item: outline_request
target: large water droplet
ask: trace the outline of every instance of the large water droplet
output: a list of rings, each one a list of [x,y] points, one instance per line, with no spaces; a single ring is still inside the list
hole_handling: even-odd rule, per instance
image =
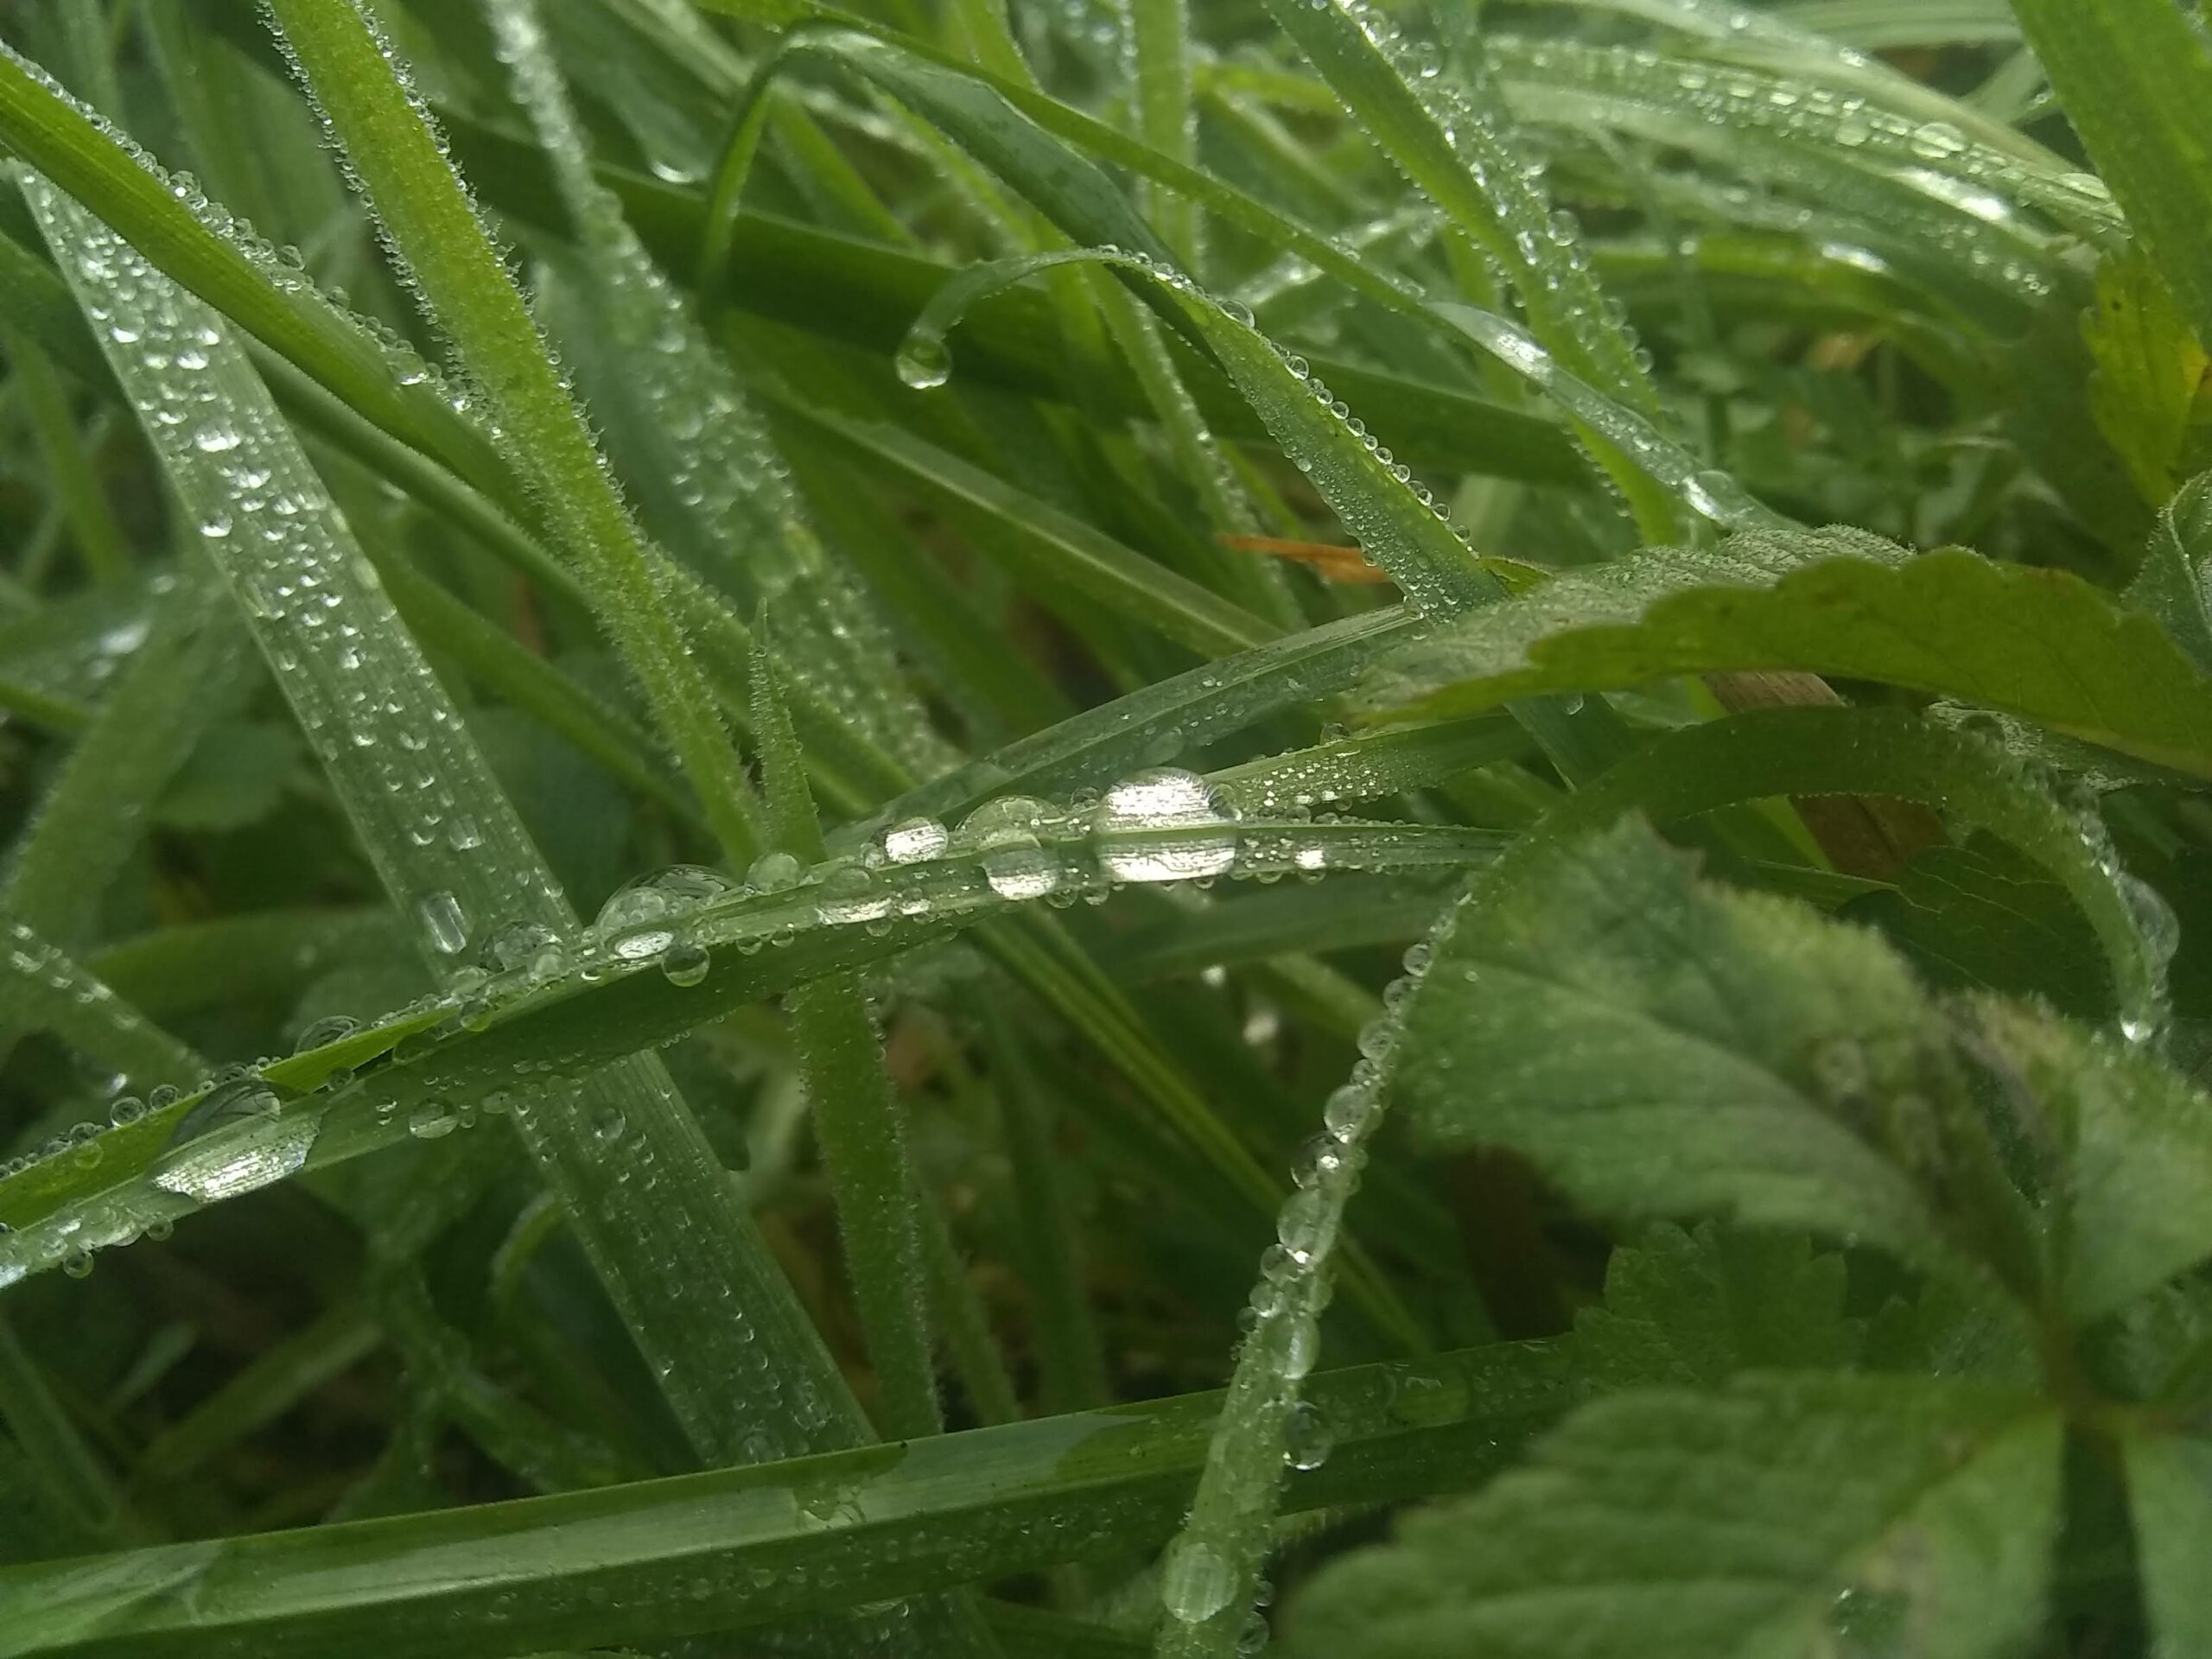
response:
[[[465,949],[468,939],[468,918],[460,899],[449,890],[441,889],[420,897],[416,909],[429,943],[436,951],[444,956],[454,956]]]
[[[910,334],[899,348],[894,365],[899,378],[908,388],[918,391],[935,390],[949,383],[953,365],[950,349],[941,336],[919,332]]]
[[[1162,1565],[1161,1602],[1169,1613],[1185,1624],[1203,1623],[1227,1605],[1236,1590],[1235,1569],[1219,1550],[1204,1540],[1185,1535],[1175,1541]]]
[[[997,896],[1014,902],[1042,898],[1060,887],[1065,873],[1058,860],[1041,846],[1038,829],[1058,819],[1056,810],[1043,801],[1012,795],[984,804],[965,819],[950,843],[954,850],[980,852],[986,880]]]
[[[683,988],[696,986],[705,978],[711,966],[711,954],[704,946],[680,933],[661,951],[660,964],[663,974],[671,984]]]
[[[882,845],[886,860],[893,864],[902,864],[936,858],[944,853],[949,843],[949,834],[942,823],[928,817],[915,817],[895,825],[884,835]]]
[[[1100,864],[1118,880],[1146,882],[1207,879],[1221,874],[1233,865],[1237,844],[1234,812],[1203,778],[1185,771],[1162,768],[1141,772],[1112,787],[1101,804],[1095,823],[1101,839]]]
[[[1334,1445],[1334,1431],[1325,1412],[1310,1402],[1301,1401],[1293,1407],[1285,1426],[1285,1462],[1292,1468],[1301,1471],[1315,1470],[1325,1461]]]

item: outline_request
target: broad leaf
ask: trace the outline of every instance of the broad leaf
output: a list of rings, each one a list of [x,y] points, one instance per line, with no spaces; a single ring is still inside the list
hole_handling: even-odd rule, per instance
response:
[[[2132,606],[2158,619],[2171,639],[2202,670],[2212,674],[2212,474],[2206,474],[2186,484],[2163,512],[2149,541],[2140,569],[2126,597]]]
[[[2008,1006],[1981,1009],[1981,1027],[2014,1068],[2031,1105],[2027,1132],[2058,1138],[2069,1159],[2068,1205],[2063,1230],[2055,1244],[2056,1268],[2069,1314],[2084,1320],[2108,1313],[2212,1254],[2212,1101],[2136,1046],[2099,1037]]]
[[[1577,1368],[1602,1386],[1717,1384],[1743,1370],[1816,1369],[1849,1365],[1860,1346],[1859,1331],[1844,1314],[1845,1262],[1840,1254],[1813,1252],[1801,1236],[1716,1227],[1708,1222],[1691,1232],[1665,1223],[1651,1228],[1637,1244],[1616,1250],[1607,1265],[1604,1305],[1581,1313],[1575,1323]]]
[[[2123,1449],[2145,1605],[2157,1655],[2178,1656],[2212,1651],[2212,1576],[2204,1572],[2204,1541],[2212,1535],[2212,1442],[2195,1436],[2131,1435]]]
[[[1492,1142],[1517,1148],[1579,1200],[1604,1213],[1660,1216],[1725,1211],[1746,1222],[1866,1240],[1926,1263],[1952,1259],[1942,1227],[1905,1166],[1905,1144],[1929,1134],[1927,1075],[1943,1035],[1923,994],[1897,957],[1876,938],[1782,900],[1701,887],[1688,861],[1630,823],[1512,885],[1491,884],[1464,907],[1412,1006],[1402,1099],[1428,1141],[1444,1146]]]
[[[1726,1659],[1810,1659],[1842,1651],[1908,1651],[1923,1659],[1981,1659],[2012,1654],[2037,1625],[2059,1496],[2059,1417],[2034,1395],[1916,1379],[1777,1377],[1740,1381],[1717,1395],[1643,1391],[1586,1407],[1539,1446],[1531,1462],[1468,1502],[1415,1514],[1391,1542],[1357,1553],[1326,1568],[1293,1609],[1294,1653],[1382,1659],[1647,1659],[1655,1654]]]
[[[1481,607],[1386,662],[1366,683],[1369,705],[1385,708],[1419,700],[1424,713],[1465,712],[1544,691],[1616,690],[1672,675],[1758,670],[1798,670],[1890,683],[1995,708],[2161,766],[2212,778],[2212,682],[2154,622],[2065,571],[2000,565],[1958,549],[1909,557],[1855,532],[1833,531],[1738,537],[1716,555],[1677,549],[1649,550],[1607,567],[1562,575],[1524,598]]]

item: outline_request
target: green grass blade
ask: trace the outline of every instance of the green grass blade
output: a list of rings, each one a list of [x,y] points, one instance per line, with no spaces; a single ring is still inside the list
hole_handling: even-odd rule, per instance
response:
[[[517,472],[532,481],[563,543],[587,577],[601,619],[639,683],[728,856],[743,865],[760,851],[757,807],[704,678],[664,605],[644,543],[513,281],[390,49],[352,0],[282,0],[271,8],[283,38],[432,319],[446,334],[500,425]]]
[[[0,134],[15,153],[89,205],[161,269],[316,378],[373,423],[442,459],[461,475],[499,492],[507,475],[480,433],[448,404],[449,393],[412,352],[390,343],[338,307],[219,207],[166,173],[148,156],[10,48],[0,45]],[[509,487],[504,499],[521,499]]]
[[[1383,997],[1384,1012],[1358,1034],[1359,1061],[1350,1080],[1329,1096],[1322,1135],[1302,1154],[1294,1191],[1278,1213],[1277,1242],[1267,1254],[1248,1304],[1253,1318],[1224,1398],[1198,1490],[1183,1528],[1163,1557],[1160,1592],[1165,1614],[1154,1649],[1155,1659],[1234,1659],[1248,1648],[1259,1580],[1274,1546],[1273,1525],[1289,1466],[1311,1466],[1329,1454],[1334,1424],[1300,1395],[1321,1347],[1320,1315],[1327,1305],[1348,1203],[1360,1185],[1370,1141],[1382,1122],[1402,1033],[1398,1014],[1417,987],[1430,952],[1420,946]]]
[[[138,632],[143,639],[60,771],[14,852],[0,900],[17,918],[64,948],[79,949],[90,940],[103,897],[124,861],[144,836],[146,812],[210,724],[235,709],[247,687],[250,665],[222,584],[197,557],[188,559]],[[199,688],[194,697],[177,696],[180,683]]]
[[[900,795],[863,824],[832,835],[832,847],[842,850],[903,817],[957,817],[996,794],[1069,795],[1082,788],[1100,788],[1141,766],[1169,764],[1301,702],[1327,698],[1355,683],[1374,661],[1425,632],[1423,619],[1402,606],[1369,612],[1240,652],[1087,710]]]
[[[847,1268],[882,1391],[881,1424],[888,1438],[902,1440],[942,1432],[944,1421],[934,1376],[916,1194],[902,1111],[886,1072],[880,1042],[860,982],[849,975],[829,975],[798,987],[786,999],[819,1143],[835,1191]],[[758,629],[753,664],[753,730],[774,840],[785,856],[818,863],[825,854],[798,742],[782,704],[776,667],[763,629]]]
[[[113,989],[23,922],[0,912],[0,930],[5,932],[7,956],[0,969],[0,1030],[14,1035],[43,1029],[142,1088],[185,1084],[205,1074],[206,1065],[184,1042],[158,1027],[117,995]],[[99,1163],[99,1154],[84,1153],[88,1166]]]
[[[498,926],[522,921],[557,939],[575,931],[575,919],[451,706],[355,550],[316,478],[242,355],[207,310],[166,282],[79,208],[35,181],[32,197],[86,302],[134,321],[137,338],[112,360],[142,401],[149,433],[201,543],[221,566],[423,955],[449,982]],[[747,1218],[732,1205],[722,1169],[658,1065],[636,1060],[579,1089],[532,1092],[514,1116],[526,1143],[566,1202],[581,1239],[702,1454],[721,1461],[762,1456],[856,1438],[858,1415]],[[252,1166],[254,1181],[305,1162],[312,1132]],[[162,1192],[168,1213],[189,1212],[197,1177]],[[122,1200],[110,1237],[143,1226]]]
[[[2212,340],[2212,139],[2202,115],[2212,94],[2212,48],[2183,10],[2140,0],[2014,0],[2019,22],[2101,175],[2189,315],[2200,340]]]
[[[809,676],[853,724],[887,747],[926,758],[943,747],[904,686],[877,618],[817,539],[783,464],[733,372],[625,220],[619,200],[594,175],[573,106],[530,0],[502,0],[492,9],[494,29],[580,238],[590,277],[596,324],[611,352],[608,380],[633,385],[645,418],[630,435],[649,477],[674,497],[669,518],[690,531],[702,565],[730,582],[743,609],[773,601],[787,637],[785,663]]]
[[[1200,1467],[1220,1397],[1211,1394],[986,1429],[754,1470],[721,1471],[505,1505],[176,1546],[108,1560],[0,1568],[0,1591],[13,1615],[0,1640],[5,1656],[149,1655],[179,1639],[234,1641],[263,1658],[371,1659],[401,1648],[414,1659],[443,1659],[554,1644],[657,1642],[963,1581],[1002,1577],[1078,1559],[1110,1560],[1171,1533]],[[1568,1402],[1560,1351],[1531,1343],[1313,1377],[1309,1394],[1338,1426],[1338,1448],[1325,1467],[1294,1479],[1287,1501],[1300,1511],[1475,1483]],[[401,1551],[412,1570],[391,1571]]]
[[[67,394],[44,352],[25,335],[10,329],[6,337],[10,365],[23,391],[43,454],[78,550],[94,582],[113,582],[122,576],[130,561],[122,531],[97,477]]]
[[[793,408],[791,415],[855,457],[863,457],[926,493],[963,509],[987,513],[1011,532],[991,545],[1004,556],[1022,561],[1015,570],[1027,582],[1067,605],[1103,607],[1194,651],[1214,656],[1249,649],[1274,637],[1275,626],[1062,511],[898,427],[855,423],[828,412]]]
[[[1554,216],[1541,186],[1492,111],[1499,102],[1477,39],[1458,67],[1471,80],[1463,92],[1433,58],[1417,58],[1399,43],[1394,24],[1365,0],[1270,0],[1269,12],[1313,63],[1369,137],[1473,245],[1482,248],[1509,276],[1537,336],[1576,373],[1648,419],[1660,416],[1658,395],[1624,312],[1601,291],[1571,216]],[[1597,456],[1627,491],[1647,541],[1669,538],[1672,515],[1631,473],[1623,474],[1601,444]]]
[[[1101,829],[1074,812],[1039,823],[1035,849],[972,838],[950,848],[915,824],[884,854],[896,868],[865,889],[854,887],[850,860],[815,867],[793,885],[772,885],[603,932],[540,972],[512,971],[484,995],[452,993],[260,1070],[260,1083],[289,1104],[171,1151],[167,1139],[207,1091],[175,1100],[101,1139],[103,1159],[92,1168],[48,1159],[0,1181],[0,1281],[54,1268],[79,1243],[100,1249],[305,1167],[327,1166],[406,1140],[419,1114],[435,1128],[460,1101],[483,1101],[491,1113],[515,1109],[535,1151],[561,1127],[546,1120],[569,1098],[561,1084],[593,1076],[640,1047],[659,1046],[804,981],[865,965],[1048,897],[1109,892],[1107,864],[1142,879],[1218,859],[1219,827]],[[1234,1190],[1268,1211],[1278,1197],[1274,1185],[1085,958],[1055,934],[1010,935],[1004,947],[1041,996],[1083,1031],[1179,1132],[1213,1155]],[[1226,875],[1262,880],[1349,872],[1462,872],[1494,856],[1497,836],[1451,826],[1244,820]],[[595,1196],[664,1131],[632,1095],[578,1104],[575,1155],[554,1147],[563,1179]],[[619,1211],[586,1212],[578,1225],[602,1272],[641,1274],[658,1262],[644,1218]],[[690,985],[670,981],[658,957],[678,937],[709,953],[709,972]],[[720,1246],[704,1224],[662,1210],[659,1225],[685,1224],[695,1264]],[[691,1281],[678,1272],[645,1287],[647,1307],[681,1306]],[[1410,1323],[1379,1289],[1377,1320],[1405,1335]],[[653,1166],[665,1192],[685,1168],[671,1154]],[[737,1256],[734,1283],[771,1271]],[[779,1306],[767,1287],[746,1311]]]
[[[1130,40],[1137,132],[1146,143],[1164,156],[1187,166],[1196,161],[1196,120],[1187,0],[1127,0],[1126,15]],[[1193,203],[1162,191],[1149,200],[1149,215],[1179,266],[1194,276],[1202,276],[1201,225]]]

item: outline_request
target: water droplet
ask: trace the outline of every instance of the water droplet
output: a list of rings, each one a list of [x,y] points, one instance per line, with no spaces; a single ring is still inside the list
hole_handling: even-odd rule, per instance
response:
[[[1317,1469],[1325,1461],[1334,1445],[1334,1430],[1325,1412],[1310,1402],[1301,1401],[1293,1407],[1285,1426],[1285,1463],[1299,1471]]]
[[[1015,902],[1044,897],[1059,887],[1064,874],[1058,861],[1041,846],[1038,828],[1055,822],[1058,814],[1048,804],[1026,797],[1009,796],[984,804],[965,819],[950,844],[955,850],[983,854],[981,861],[987,881],[999,898]]]
[[[347,1015],[334,1014],[318,1019],[302,1031],[295,1046],[295,1053],[306,1053],[339,1041],[359,1030],[359,1022]]]
[[[1170,1548],[1161,1570],[1161,1599],[1166,1611],[1185,1624],[1206,1621],[1229,1604],[1236,1591],[1236,1573],[1229,1561],[1215,1547],[1203,1540],[1186,1535],[1179,1538]]]
[[[805,868],[793,855],[780,851],[772,851],[757,859],[747,871],[746,885],[759,893],[773,893],[787,890],[800,884],[805,878]]]
[[[435,950],[444,956],[454,956],[465,949],[468,939],[468,919],[461,901],[450,890],[441,889],[420,897],[416,909],[429,942]]]
[[[903,864],[937,858],[946,850],[950,837],[944,825],[932,818],[918,817],[903,821],[885,833],[882,844],[885,859],[893,864]]]
[[[952,374],[952,359],[948,346],[941,336],[918,332],[910,334],[899,347],[893,364],[899,379],[908,388],[918,391],[935,390],[947,385]]]
[[[1915,130],[1909,142],[1909,147],[1916,156],[1929,161],[1942,161],[1961,154],[1968,147],[1966,137],[1957,127],[1948,123],[1938,121],[1926,124]]]
[[[1101,839],[1100,862],[1111,876],[1122,880],[1146,882],[1207,879],[1224,874],[1234,863],[1237,844],[1234,812],[1203,778],[1186,771],[1162,768],[1141,772],[1115,785],[1105,797],[1094,822]]]
[[[679,934],[660,953],[660,968],[668,982],[680,988],[696,986],[705,978],[711,966],[711,954],[704,946],[686,936]]]

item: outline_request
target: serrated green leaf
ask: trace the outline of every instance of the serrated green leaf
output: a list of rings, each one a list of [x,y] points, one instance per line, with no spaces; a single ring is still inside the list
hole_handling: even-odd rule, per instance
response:
[[[1653,1226],[1636,1243],[1617,1249],[1607,1263],[1604,1304],[1578,1315],[1573,1344],[1578,1370],[1608,1390],[1641,1385],[1711,1385],[1746,1370],[1821,1370],[1849,1367],[1857,1356],[1862,1333],[1844,1314],[1845,1262],[1840,1255],[1813,1251],[1800,1236],[1721,1228],[1707,1222],[1690,1232],[1669,1224]]]
[[[1419,702],[1425,713],[1465,712],[1540,692],[1621,689],[1670,675],[1752,670],[1794,670],[1880,681],[1985,705],[2176,770],[2212,779],[2212,683],[2148,617],[2121,608],[2088,583],[2063,571],[2000,565],[1957,549],[1910,556],[1852,531],[1831,531],[1736,538],[1716,555],[1653,549],[1601,569],[1564,575],[1522,598],[1471,612],[1377,670],[1364,691],[1370,707]]]
[[[1636,1393],[1587,1407],[1539,1446],[1530,1465],[1503,1477],[1476,1499],[1410,1517],[1395,1539],[1326,1567],[1293,1608],[1294,1654],[1357,1653],[1376,1659],[1445,1659],[1478,1651],[1503,1659],[1646,1659],[1654,1654],[1785,1659],[1904,1645],[1923,1659],[1999,1659],[2037,1630],[2059,1502],[2060,1419],[2037,1397],[1932,1381],[1805,1377],[1741,1381],[1717,1394]]]
[[[1700,886],[1687,860],[1631,823],[1461,912],[1411,1005],[1400,1090],[1404,1108],[1430,1145],[1501,1144],[1520,1151],[1579,1200],[1602,1213],[1652,1217],[1722,1212],[1749,1224],[1863,1239],[1935,1267],[1958,1260],[1942,1215],[1916,1184],[1910,1163],[1935,1128],[1928,1120],[1944,1035],[1921,989],[1875,936],[1830,923],[1791,903]]]
[[[2142,1048],[2003,1005],[1982,1007],[1979,1021],[2025,1089],[2033,1133],[2056,1137],[2069,1171],[2063,1230],[2054,1247],[2055,1268],[2069,1315],[2083,1322],[2107,1313],[2212,1255],[2212,1101]]]
[[[1847,905],[1844,917],[1878,926],[1934,983],[2040,996],[2065,1014],[2088,1020],[2101,1016],[2110,997],[2097,938],[2063,888],[2024,858],[1999,846],[1979,843],[1970,847],[1939,846],[1915,855],[1891,887]]]
[[[2131,250],[2107,257],[2098,270],[2095,306],[2084,318],[2084,334],[2097,366],[2089,385],[2090,406],[2100,429],[2125,462],[2139,494],[2154,507],[2167,501],[2184,475],[2209,365],[2212,363],[2147,257]]]
[[[2171,639],[2204,671],[2212,674],[2212,473],[2192,480],[2166,505],[2152,535],[2141,566],[2126,596],[2131,606],[2158,619]]]

